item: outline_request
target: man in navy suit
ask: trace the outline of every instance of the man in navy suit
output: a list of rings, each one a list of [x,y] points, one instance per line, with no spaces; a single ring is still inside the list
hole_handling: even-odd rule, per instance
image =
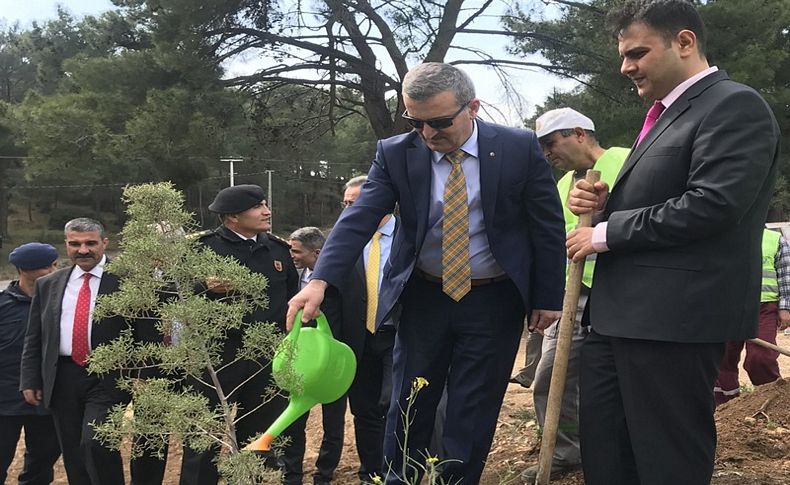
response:
[[[384,216],[399,205],[400,222],[384,272],[375,319],[379,326],[399,301],[402,305],[394,352],[392,397],[385,433],[383,472],[388,483],[401,483],[421,473],[433,426],[435,409],[446,381],[448,389],[447,421],[444,429],[442,479],[470,485],[479,481],[494,434],[498,414],[520,340],[525,315],[530,312],[530,327],[544,328],[560,316],[564,280],[564,225],[559,200],[549,168],[533,132],[488,124],[476,119],[480,104],[468,75],[448,64],[423,63],[409,71],[403,81],[404,117],[415,130],[378,142],[376,157],[357,201],[343,212],[327,241],[309,284],[290,301],[288,322],[300,307],[305,320],[315,317],[327,286],[339,286]],[[418,376],[430,382],[411,400],[406,400]],[[411,411],[406,421],[403,415],[408,406]],[[410,423],[405,437],[404,421]]]
[[[754,90],[730,80],[727,74],[708,64],[705,54],[705,27],[693,4],[682,0],[630,0],[614,13],[614,30],[622,59],[621,72],[633,81],[640,96],[652,104],[643,127],[610,192],[606,184],[578,181],[569,198],[569,209],[577,214],[595,211],[596,227],[573,230],[568,237],[569,256],[576,260],[598,252],[588,311],[592,330],[581,351],[580,400],[581,448],[586,484],[710,484],[716,445],[713,388],[726,341],[748,339],[756,335],[760,299],[762,230],[773,188],[778,158],[779,129],[769,106]]]

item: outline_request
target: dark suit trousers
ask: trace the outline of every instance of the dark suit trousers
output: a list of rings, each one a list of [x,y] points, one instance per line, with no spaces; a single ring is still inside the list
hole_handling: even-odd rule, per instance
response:
[[[395,337],[395,328],[391,326],[382,326],[373,334],[366,332],[364,345],[354,380],[348,394],[350,407],[354,418],[356,445],[360,462],[358,474],[361,481],[370,481],[374,473],[382,477],[381,468],[383,457],[383,446],[385,419],[392,392],[392,356]]]
[[[23,471],[17,477],[19,485],[47,485],[54,479],[53,466],[60,455],[60,448],[55,435],[55,429],[51,415],[21,415],[19,416],[0,416],[0,484],[6,483],[7,471],[13,460],[21,430],[25,429],[25,450]]]
[[[663,485],[667,484],[708,485],[711,479],[716,442],[713,389],[724,348],[723,343],[679,343],[630,339],[602,336],[593,330],[582,346],[580,372],[580,430],[582,462],[587,485]]]
[[[332,480],[342,454],[345,425],[346,395],[333,402],[321,405],[323,435],[318,457],[316,461],[316,471],[313,476],[313,484],[328,484]],[[284,465],[283,483],[287,485],[301,485],[303,481],[303,461],[305,450],[305,430],[309,411],[288,428],[285,433],[292,439],[282,460]]]
[[[432,435],[436,407],[447,381],[448,400],[444,433],[441,475],[445,483],[475,484],[479,482],[492,441],[499,412],[520,340],[525,310],[516,286],[509,280],[475,287],[459,302],[454,301],[442,292],[440,284],[428,282],[415,275],[408,282],[400,299],[403,309],[395,343],[393,362],[393,396],[387,417],[384,447],[385,460],[384,469],[388,484],[403,483],[404,478],[421,474],[421,467]],[[418,392],[416,398],[408,400],[414,380],[418,377],[424,377],[430,384]],[[408,435],[405,431],[404,421],[409,422]],[[403,413],[408,409],[409,415],[405,421]],[[404,466],[404,453],[409,458]]]
[[[314,475],[314,483],[319,484],[330,483],[333,477],[340,460],[342,452],[345,427],[345,419],[347,398],[346,395],[334,402],[322,405],[322,413],[323,435],[318,457],[316,461],[316,472]]]
[[[122,461],[120,453],[105,447],[94,438],[93,422],[101,423],[105,420],[111,407],[118,403],[117,399],[110,398],[97,376],[88,374],[86,369],[74,363],[70,357],[61,357],[58,362],[57,371],[51,403],[51,410],[62,451],[65,468],[70,485],[105,485],[124,484],[124,477]]]
[[[164,477],[169,446],[165,446],[162,451],[164,457],[160,458],[150,450],[145,449],[144,443],[146,438],[137,436],[137,442],[143,449],[143,455],[131,460],[130,466],[132,485],[161,485]]]

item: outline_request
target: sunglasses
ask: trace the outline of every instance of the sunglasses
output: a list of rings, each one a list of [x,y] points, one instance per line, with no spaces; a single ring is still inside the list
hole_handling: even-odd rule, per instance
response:
[[[445,129],[453,125],[453,120],[467,107],[469,103],[464,103],[455,113],[450,116],[431,119],[429,120],[423,120],[414,118],[408,115],[407,110],[401,115],[414,129],[421,130],[424,126],[426,124],[434,129]]]

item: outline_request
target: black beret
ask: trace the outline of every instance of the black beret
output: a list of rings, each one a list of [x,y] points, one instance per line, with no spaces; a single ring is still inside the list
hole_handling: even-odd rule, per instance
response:
[[[238,185],[222,189],[216,196],[214,200],[208,207],[209,211],[221,214],[236,214],[245,211],[258,204],[266,198],[263,190],[260,186],[247,184],[248,185]]]
[[[57,260],[58,256],[58,252],[52,245],[36,242],[30,242],[20,246],[11,251],[8,258],[10,263],[19,269],[28,270],[43,268],[47,267]]]

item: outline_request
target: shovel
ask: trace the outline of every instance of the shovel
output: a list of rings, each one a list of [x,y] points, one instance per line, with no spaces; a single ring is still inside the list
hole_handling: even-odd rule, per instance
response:
[[[568,363],[575,323],[575,319],[584,269],[585,260],[571,263],[566,285],[562,313],[559,325],[559,331],[549,390],[546,414],[544,422],[536,481],[537,485],[545,485],[549,483],[554,449],[555,448],[562,401],[566,380]],[[585,180],[592,184],[600,180],[600,171],[588,170],[586,174]],[[580,216],[577,227],[590,227],[592,214],[588,213]]]

